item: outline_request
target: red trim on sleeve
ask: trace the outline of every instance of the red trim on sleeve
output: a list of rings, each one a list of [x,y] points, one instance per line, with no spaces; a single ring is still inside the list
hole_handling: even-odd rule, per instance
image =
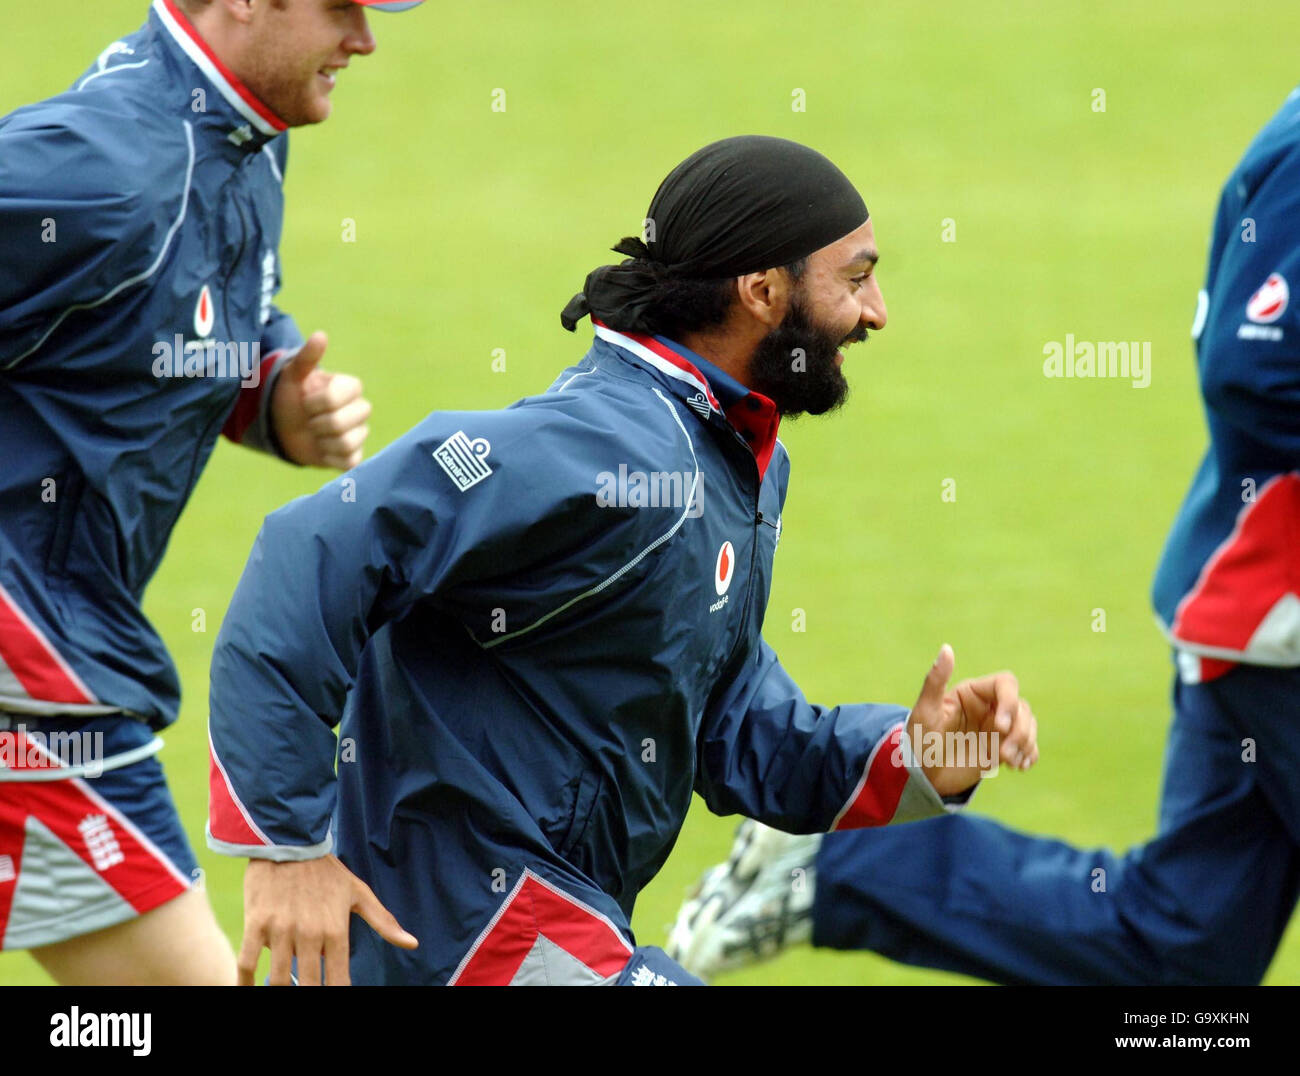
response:
[[[899,724],[876,745],[868,761],[863,777],[833,826],[833,831],[887,825],[894,816],[911,772],[901,762],[901,740],[905,725]]]
[[[214,839],[230,844],[241,846],[268,846],[269,842],[251,826],[229,783],[224,770],[218,762],[210,741],[209,797],[209,831]]]
[[[248,429],[257,419],[260,412],[262,394],[267,388],[272,370],[277,359],[284,354],[286,349],[280,349],[263,358],[257,385],[242,387],[237,397],[235,405],[222,430],[222,434],[235,443],[240,443]]]

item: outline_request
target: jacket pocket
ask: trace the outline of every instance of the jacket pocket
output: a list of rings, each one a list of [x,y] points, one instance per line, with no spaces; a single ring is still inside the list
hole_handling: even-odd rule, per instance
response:
[[[577,781],[573,807],[565,833],[553,847],[562,858],[569,858],[569,854],[580,844],[585,834],[603,783],[603,779],[597,770],[587,769]]]

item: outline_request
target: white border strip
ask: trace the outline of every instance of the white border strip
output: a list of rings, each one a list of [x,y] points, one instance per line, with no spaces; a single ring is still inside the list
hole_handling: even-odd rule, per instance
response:
[[[296,862],[322,858],[332,852],[334,846],[332,830],[323,841],[313,845],[298,846],[290,845],[238,845],[220,840],[212,835],[209,823],[205,828],[206,843],[211,850],[221,854],[238,858],[264,859],[276,862]]]
[[[284,179],[282,172],[278,163],[275,158],[274,154],[271,149],[269,144],[262,147],[262,152],[266,154],[270,162],[273,173],[280,184],[283,185]]]
[[[579,371],[571,376],[551,391],[559,392],[566,390],[571,383],[578,378],[592,374],[597,372],[598,367],[594,365],[591,370]]]
[[[454,986],[469,963],[504,915],[525,884],[530,872],[526,867],[518,881],[472,944],[448,982],[447,986]]]
[[[113,755],[97,763],[85,763],[72,767],[64,767],[35,770],[12,770],[0,765],[0,783],[34,783],[56,781],[89,776],[95,777],[107,772],[121,768],[157,754],[164,745],[162,739],[155,736],[152,741],[133,749]],[[33,743],[32,747],[42,754],[53,757],[49,751],[41,751],[38,744]],[[3,730],[11,733],[18,730]]]
[[[1185,651],[1202,658],[1274,668],[1294,668],[1300,655],[1261,654],[1250,649],[1250,641],[1246,650],[1236,650],[1208,645],[1177,636],[1160,618],[1158,613],[1152,615],[1162,635],[1173,649]]]
[[[102,76],[125,70],[138,69],[148,65],[150,61],[145,60],[135,63],[121,64],[99,70],[88,76],[77,86],[77,92],[81,91],[91,82]]]

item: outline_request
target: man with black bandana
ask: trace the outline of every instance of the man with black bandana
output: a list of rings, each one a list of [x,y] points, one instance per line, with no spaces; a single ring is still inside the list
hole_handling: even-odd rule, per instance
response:
[[[635,898],[667,858],[696,790],[716,813],[742,813],[794,832],[848,829],[940,815],[964,802],[986,768],[1036,760],[1036,722],[1009,672],[947,686],[955,659],[946,645],[926,676],[915,706],[810,704],[760,636],[790,466],[776,433],[782,415],[828,411],[845,397],[839,346],[885,324],[873,228],[859,194],[830,160],[792,141],[749,136],[710,144],[677,167],[654,196],[647,241],[622,240],[623,263],[595,270],[561,316],[568,329],[590,313],[597,336],[589,352],[545,393],[496,412],[437,413],[349,476],[353,497],[337,482],[267,517],[213,653],[211,715],[213,770],[209,839],[214,850],[249,858],[241,979],[250,983],[261,947],[272,948],[272,982],[288,981],[295,958],[302,983],[694,983],[659,949],[637,946],[629,926]],[[984,737],[998,750],[957,759],[923,749],[935,737]]]
[[[612,249],[630,256],[624,263],[595,270],[561,316],[570,332],[584,314],[612,328],[674,336],[731,373],[745,372],[744,384],[773,401],[780,415],[822,414],[841,406],[849,393],[839,348],[867,339],[867,328],[883,329],[887,312],[873,272],[878,255],[867,209],[858,193],[827,158],[807,150],[795,156],[777,139],[740,137],[712,144],[697,152],[670,173],[652,201],[646,221],[647,241],[626,237]],[[735,278],[775,263],[790,283],[787,305],[775,325],[769,310],[752,326],[732,305]],[[843,263],[832,265],[823,258],[817,275],[808,277],[808,251],[826,248],[839,239]],[[824,321],[813,323],[812,303],[817,304]]]

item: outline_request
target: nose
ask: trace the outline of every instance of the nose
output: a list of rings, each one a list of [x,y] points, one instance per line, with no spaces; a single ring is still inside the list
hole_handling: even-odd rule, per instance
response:
[[[370,30],[364,9],[361,5],[353,4],[354,17],[353,25],[344,41],[343,47],[351,55],[369,55],[375,51],[377,44]]]
[[[860,324],[865,327],[876,330],[884,329],[887,322],[887,308],[875,273],[868,277],[867,286],[862,289],[861,296],[861,309]]]

